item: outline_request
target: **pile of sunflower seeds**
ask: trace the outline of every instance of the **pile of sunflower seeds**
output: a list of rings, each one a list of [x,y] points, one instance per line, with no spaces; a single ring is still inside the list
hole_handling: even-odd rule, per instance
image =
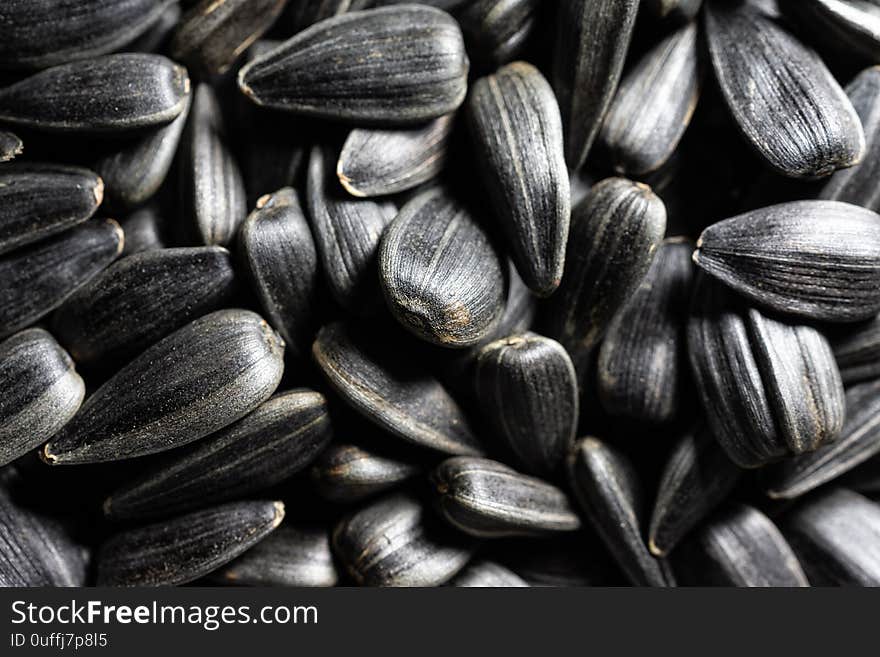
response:
[[[880,2],[873,0],[437,0],[4,0],[0,6],[0,457],[0,584],[8,586],[135,585],[406,586],[651,585],[791,586],[880,584],[880,66]]]

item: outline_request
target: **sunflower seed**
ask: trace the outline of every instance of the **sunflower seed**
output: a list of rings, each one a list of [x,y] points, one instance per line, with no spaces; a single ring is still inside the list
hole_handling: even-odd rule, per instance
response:
[[[511,587],[526,587],[530,585],[515,573],[501,565],[490,561],[479,561],[468,566],[450,581],[450,585],[457,587],[486,587],[490,588]]]
[[[473,541],[451,533],[432,524],[418,501],[408,494],[396,494],[384,498],[357,512],[340,522],[334,531],[332,541],[335,554],[358,584],[372,586],[433,586],[445,583],[466,565],[473,552]]]
[[[478,62],[487,68],[492,69],[516,59],[522,52],[535,31],[541,4],[540,0],[473,0],[463,9],[458,17],[463,30],[469,53],[473,53]]]
[[[77,290],[53,315],[52,328],[59,339],[69,350],[76,361],[82,364],[95,365],[108,358],[111,362],[123,362],[185,324],[221,306],[232,297],[235,280],[229,253],[221,247],[194,247],[146,251],[119,260]]]
[[[692,245],[688,240],[675,238],[664,241],[639,287],[612,320],[599,351],[597,379],[600,399],[606,412],[653,424],[667,423],[676,418],[682,404],[687,377],[685,324],[692,290],[693,266],[691,261]]]
[[[524,281],[537,295],[548,296],[558,287],[562,275],[571,209],[568,174],[563,153],[563,138],[558,106],[551,87],[536,68],[526,62],[515,62],[474,83],[468,102],[468,113],[477,159],[484,174],[487,190],[512,252],[512,257]],[[537,166],[522,166],[532,162],[541,164]]]
[[[685,535],[727,497],[739,480],[742,472],[726,455],[707,430],[701,429],[686,434],[674,447],[663,471],[651,519],[648,537],[648,545],[652,554],[662,557],[668,555]]]
[[[324,498],[332,501],[346,503],[358,501],[394,487],[418,474],[421,469],[417,464],[402,460],[371,449],[369,450],[350,444],[339,444],[328,447],[316,461],[311,470],[311,476],[315,486]]]
[[[478,394],[486,414],[494,420],[498,431],[516,455],[529,470],[544,474],[551,474],[557,471],[574,443],[578,417],[578,394],[576,374],[570,358],[564,348],[556,341],[531,333],[526,333],[503,338],[491,343],[482,349],[477,357],[476,376]]]
[[[871,61],[880,61],[880,6],[873,0],[810,0],[806,2],[799,0],[784,0],[779,3],[787,16],[793,18],[802,27],[808,35],[850,56],[857,53]]]
[[[858,116],[849,100],[817,54],[800,42],[775,21],[747,3],[716,2],[707,2],[705,15],[708,45],[716,76],[728,106],[742,132],[761,156],[778,172],[790,177],[811,178],[827,176],[835,170],[854,165],[860,161],[865,151],[865,136]]]
[[[125,242],[122,255],[126,256],[145,251],[165,249],[165,240],[164,236],[165,222],[160,213],[159,209],[154,205],[149,205],[133,212],[120,223],[125,236]]]
[[[16,164],[4,166],[0,173],[0,254],[37,241],[66,230],[90,218],[102,203],[104,191],[103,181],[94,173],[86,169],[56,165],[24,165]]]
[[[257,104],[324,118],[370,123],[418,123],[450,113],[460,105],[465,97],[468,62],[459,25],[447,13],[428,7],[407,5],[348,13],[325,20],[294,36],[275,50],[251,62],[239,71],[238,84],[243,93]],[[395,78],[395,84],[388,85],[389,74]]]
[[[668,18],[683,22],[691,20],[697,15],[703,3],[703,0],[646,0],[645,4],[650,11],[657,16],[662,19]]]
[[[47,131],[98,133],[140,129],[169,123],[184,110],[190,90],[190,82],[185,69],[158,55],[130,53],[105,56],[53,67],[0,90],[0,119],[9,123]]]
[[[807,502],[787,516],[782,526],[783,532],[798,556],[811,582],[818,586],[833,585],[880,586],[880,552],[876,549],[880,541],[880,506],[858,494],[848,490],[836,488]]]
[[[110,538],[101,548],[97,562],[97,581],[100,586],[166,586],[183,584],[194,580],[229,562],[256,544],[278,527],[284,516],[284,506],[281,502],[263,501],[231,503],[196,512],[170,520],[122,532]]]
[[[467,209],[442,189],[433,189],[408,202],[383,234],[379,252],[379,277],[386,301],[392,313],[404,327],[422,339],[441,346],[458,348],[474,345],[487,335],[503,314],[507,285],[500,256],[489,237]]]
[[[12,160],[23,152],[23,142],[18,136],[11,132],[0,130],[0,162],[6,162]]]
[[[300,528],[283,524],[280,528],[213,575],[212,579],[219,583],[249,586],[312,587],[331,587],[336,585],[338,578],[330,547],[328,532],[321,528]]]
[[[245,310],[220,310],[194,321],[155,344],[123,368],[90,396],[74,419],[43,448],[42,457],[51,465],[112,461],[150,454],[181,446],[210,434],[241,418],[269,398],[279,383],[283,372],[283,342],[257,314]]]
[[[456,528],[468,534],[482,538],[536,535],[556,532],[575,531],[582,525],[563,491],[539,479],[521,474],[501,463],[484,458],[466,457],[455,457],[446,460],[433,471],[431,478],[434,488],[436,505],[446,520]]]
[[[643,175],[656,171],[666,163],[678,145],[690,123],[700,95],[702,72],[696,23],[689,23],[665,38],[646,54],[625,77],[609,109],[598,137],[600,143],[610,155],[616,170],[622,174]]]
[[[598,183],[572,213],[571,230],[568,241],[566,269],[561,284],[548,309],[550,336],[560,341],[570,352],[576,365],[581,357],[597,345],[617,311],[627,302],[647,272],[665,231],[666,215],[664,204],[646,185],[619,178],[611,178]]]
[[[289,187],[259,200],[255,211],[248,216],[241,228],[239,242],[246,268],[261,305],[272,324],[282,336],[291,354],[301,357],[313,338],[314,312],[318,282],[318,260],[312,235],[294,190]]]
[[[232,241],[239,226],[247,214],[245,189],[236,161],[228,145],[220,105],[212,88],[206,84],[200,84],[195,91],[193,105],[181,143],[181,188],[184,213],[188,216],[200,243],[207,245],[227,245]]]
[[[633,584],[639,586],[676,586],[670,566],[664,560],[656,558],[649,552],[643,536],[645,521],[641,486],[633,466],[622,453],[595,438],[584,438],[578,442],[570,454],[568,463],[572,489],[591,522],[621,568]]]
[[[273,396],[239,421],[185,449],[177,452],[162,464],[114,492],[104,503],[105,514],[114,518],[136,518],[169,516],[208,504],[239,498],[281,482],[308,466],[328,444],[332,433],[325,398],[319,393],[304,388]]]
[[[356,128],[349,133],[337,162],[336,173],[343,187],[352,195],[358,197],[373,197],[405,191],[434,178],[441,172],[446,163],[449,139],[453,126],[453,115],[447,115],[408,130],[373,129]]]
[[[119,50],[134,40],[153,25],[175,0],[94,0],[72,3],[67,0],[4,0],[3,7],[4,40],[0,45],[0,68],[43,68]]]
[[[693,310],[688,329],[688,345],[692,371],[712,432],[733,461],[742,467],[757,467],[781,458],[810,452],[837,439],[842,427],[845,407],[843,386],[827,340],[813,327],[783,324],[752,309],[745,309],[721,286],[704,277],[698,281]]]
[[[620,80],[639,5],[639,0],[571,0],[558,4],[553,67],[553,85],[559,102],[566,139],[566,159],[570,169],[578,169],[584,163],[615,93]]]
[[[0,486],[0,545],[5,546],[0,552],[0,587],[40,587],[45,586],[62,587],[84,586],[86,582],[86,567],[84,550],[72,541],[65,531],[55,520],[39,515],[17,505],[12,499],[8,491]]]
[[[880,312],[880,216],[869,210],[834,201],[794,201],[756,210],[717,223],[704,230],[697,244],[694,260],[700,268],[760,305],[779,312],[809,319],[834,322],[850,322],[872,318]]]
[[[880,378],[880,315],[866,323],[853,327],[844,333],[830,336],[830,340],[843,382],[847,385],[873,379]]]
[[[89,281],[112,262],[122,252],[124,239],[120,225],[110,219],[89,221],[58,235],[26,247],[0,258],[0,337],[4,337],[39,320],[60,305],[78,288]]]
[[[838,440],[814,452],[803,455],[782,465],[773,479],[768,494],[774,499],[792,499],[835,479],[880,452],[880,380],[859,384],[846,391],[846,420]]]
[[[448,454],[479,455],[482,450],[461,408],[440,383],[417,364],[419,358],[398,341],[387,341],[387,334],[380,339],[361,328],[336,323],[321,328],[313,346],[314,359],[333,389],[352,407],[374,423],[407,442]]]
[[[42,329],[32,328],[16,334],[0,343],[0,465],[4,465],[33,449],[56,433],[76,412],[84,397],[85,387],[70,358],[49,333]]]

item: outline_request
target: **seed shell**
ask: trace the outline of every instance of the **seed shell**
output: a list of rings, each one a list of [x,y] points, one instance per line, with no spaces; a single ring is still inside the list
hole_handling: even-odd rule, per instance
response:
[[[478,561],[468,566],[449,582],[451,586],[460,587],[473,587],[484,588],[529,587],[528,583],[515,573],[507,568],[497,563],[489,561]]]
[[[843,382],[847,385],[880,378],[880,315],[864,324],[851,327],[844,333],[830,336],[830,340]]]
[[[535,31],[539,18],[541,0],[473,0],[464,7],[458,16],[468,47],[468,52],[473,54],[477,61],[486,68],[493,69],[516,59],[524,50]]]
[[[345,503],[355,502],[395,487],[420,473],[421,469],[418,464],[403,460],[373,449],[367,449],[351,444],[338,444],[330,446],[322,452],[311,469],[311,478],[320,495],[326,499],[336,502]]]
[[[11,132],[0,129],[0,162],[6,162],[12,160],[23,152],[23,142],[18,136]]]

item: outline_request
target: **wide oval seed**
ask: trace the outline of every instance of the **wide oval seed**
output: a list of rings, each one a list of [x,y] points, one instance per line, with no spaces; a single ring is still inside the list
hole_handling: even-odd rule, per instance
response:
[[[395,487],[418,474],[422,470],[418,464],[402,460],[378,451],[348,444],[330,445],[319,457],[311,469],[311,478],[320,495],[326,499],[336,502],[347,503],[358,501]]]

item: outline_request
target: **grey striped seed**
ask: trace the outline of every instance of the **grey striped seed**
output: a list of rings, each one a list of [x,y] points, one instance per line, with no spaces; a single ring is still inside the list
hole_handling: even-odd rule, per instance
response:
[[[489,69],[494,69],[517,58],[522,52],[535,31],[538,22],[541,0],[471,0],[458,16],[469,51],[481,65]]]
[[[845,489],[834,488],[819,496],[813,498],[789,514],[783,521],[782,528],[786,537],[798,556],[811,582],[816,586],[839,585],[880,587],[880,552],[876,549],[880,541],[880,506],[858,494]]]
[[[675,580],[670,567],[665,560],[654,557],[648,550],[644,536],[646,522],[644,501],[638,476],[626,457],[614,448],[595,438],[587,437],[577,443],[568,460],[570,484],[580,504],[610,552],[632,584],[639,586],[675,586]]]
[[[782,458],[810,452],[837,439],[843,424],[845,407],[843,386],[828,342],[816,329],[807,326],[789,325],[763,315],[755,309],[745,309],[721,286],[704,277],[698,281],[688,332],[688,346],[692,372],[712,432],[733,461],[742,467],[757,467]]]
[[[23,152],[23,142],[18,136],[11,132],[0,129],[0,162],[6,162],[12,160]]]
[[[808,319],[833,322],[850,322],[872,318],[880,312],[880,214],[852,205],[833,201],[794,201],[752,211],[717,223],[705,229],[697,243],[694,260],[700,268],[758,304],[779,312]]]
[[[864,381],[880,378],[880,314],[878,316],[864,324],[851,327],[844,333],[829,336],[832,347],[844,384],[848,385]]]
[[[446,115],[422,125],[409,129],[378,129],[356,128],[349,133],[337,162],[336,174],[344,188],[352,195],[358,197],[371,197],[396,193],[413,188],[436,177],[445,166],[450,135],[452,131],[454,115]]]
[[[229,253],[221,247],[193,247],[147,251],[122,258],[81,287],[57,310],[52,319],[52,330],[78,363],[98,366],[104,358],[111,362],[122,363],[188,322],[219,308],[231,299],[235,284],[235,277]]]
[[[440,187],[421,194],[406,204],[383,234],[379,251],[379,278],[386,302],[392,313],[406,329],[424,340],[444,347],[459,348],[471,346],[482,340],[499,320],[503,312],[508,283],[501,262],[501,257],[488,235],[465,206],[459,203]]]
[[[275,50],[247,64],[239,71],[238,82],[241,91],[256,104],[318,117],[368,124],[380,123],[401,125],[422,122],[450,113],[464,101],[469,65],[461,32],[455,20],[443,11],[417,4],[347,13],[325,20],[297,34]],[[389,76],[393,76],[395,83],[388,85]]]
[[[407,442],[448,454],[477,455],[483,451],[461,408],[439,382],[418,365],[418,355],[408,353],[406,345],[389,343],[386,336],[379,338],[360,327],[347,326],[341,323],[333,323],[321,329],[313,345],[313,357],[326,379],[343,400],[369,420]]]
[[[474,551],[473,541],[446,531],[444,527],[434,526],[417,500],[408,494],[399,493],[381,499],[342,520],[335,529],[332,540],[334,552],[356,582],[361,585],[405,587],[410,586],[435,586],[445,583],[466,565]]]
[[[89,397],[73,420],[43,448],[42,457],[51,465],[112,461],[155,453],[181,446],[210,434],[243,417],[271,396],[282,378],[284,343],[259,316],[249,310],[219,310],[188,324],[152,346],[118,372]]]
[[[447,521],[460,531],[479,538],[490,538],[537,535],[578,530],[581,526],[581,521],[562,490],[539,479],[521,474],[501,463],[484,458],[466,457],[453,457],[442,462],[431,475],[437,507]]]
[[[478,353],[476,365],[476,386],[481,405],[501,436],[528,470],[547,475],[557,472],[574,443],[577,428],[579,399],[575,369],[567,352],[558,342],[532,333],[524,333],[506,337],[488,344]]]
[[[808,36],[816,39],[849,55],[856,52],[871,61],[880,61],[880,6],[873,0],[811,0],[807,2],[800,0],[781,0],[779,4],[787,16],[793,18],[805,31]]]
[[[123,251],[124,237],[118,222],[108,219],[89,221],[50,238],[17,250],[0,258],[0,337],[4,337],[41,319],[65,301],[69,296],[108,266]]]
[[[0,90],[0,120],[45,131],[92,133],[107,133],[138,129],[167,124],[184,110],[190,91],[190,83],[186,69],[159,55],[127,53],[99,57],[53,67]]]
[[[850,387],[846,393],[846,420],[839,438],[833,443],[813,452],[784,463],[774,475],[768,493],[772,499],[793,499],[837,478],[880,452],[880,379]]]
[[[689,432],[675,445],[663,471],[651,518],[648,536],[648,546],[652,554],[662,557],[669,555],[684,536],[726,498],[740,479],[742,472],[727,456],[708,430],[702,428],[696,431]]]
[[[273,194],[262,197],[254,210],[242,225],[239,236],[239,244],[249,277],[267,317],[282,336],[291,354],[297,356],[304,356],[313,337],[314,325],[314,311],[319,280],[318,257],[310,229],[299,203],[296,193],[292,188],[284,188]]]
[[[702,70],[697,25],[691,22],[669,35],[643,56],[623,80],[609,109],[598,137],[599,142],[610,155],[613,165],[618,172],[630,175],[643,175],[656,171],[666,163],[675,150],[689,125],[698,101],[702,84]]]
[[[263,501],[251,501],[226,504],[117,534],[104,543],[100,550],[97,561],[97,582],[99,586],[167,586],[188,583],[226,564],[262,540],[280,525],[284,516],[284,506],[281,502]]]
[[[165,248],[165,219],[161,216],[159,208],[154,205],[147,205],[133,212],[120,222],[125,236],[125,243],[122,256],[126,256],[145,251],[156,250]]]
[[[645,4],[650,11],[662,20],[667,18],[682,22],[686,22],[693,19],[698,14],[704,0],[645,0]]]
[[[639,287],[612,320],[599,351],[597,370],[598,391],[602,405],[611,414],[653,424],[669,423],[678,415],[688,376],[686,354],[686,321],[693,284],[692,244],[687,240],[672,238],[664,241]]]
[[[322,452],[311,469],[311,478],[320,495],[328,500],[345,503],[355,502],[395,487],[420,473],[421,469],[418,465],[383,453],[349,444],[338,444],[330,446]]]
[[[275,395],[237,422],[185,449],[175,452],[168,460],[112,493],[104,505],[105,514],[113,518],[144,518],[169,516],[208,504],[245,497],[250,494],[276,485],[308,466],[328,444],[332,434],[325,396],[311,390],[300,389]]]
[[[553,68],[553,85],[559,102],[566,139],[566,160],[571,170],[579,169],[586,159],[606,113],[612,101],[620,80],[639,5],[639,0],[572,0],[558,3]]]
[[[0,466],[5,465],[46,441],[65,425],[76,412],[84,398],[85,388],[83,380],[76,372],[72,360],[49,333],[42,329],[32,328],[16,334],[0,343]]]
[[[485,560],[476,562],[468,566],[449,582],[451,586],[460,587],[494,588],[509,587],[529,587],[530,585],[517,574],[505,567],[497,563]]]
[[[562,126],[557,103],[551,87],[535,67],[525,62],[515,62],[501,68],[497,72],[474,83],[468,101],[468,113],[475,152],[493,206],[512,253],[512,258],[525,283],[539,296],[548,296],[556,290],[562,278],[571,211],[568,172],[565,164]]]
[[[220,106],[215,93],[209,85],[202,83],[195,90],[192,109],[180,144],[181,154],[181,191],[184,214],[189,220],[199,242],[206,245],[227,245],[232,241],[240,224],[247,214],[245,189],[238,166],[228,144]]]
[[[4,166],[0,173],[0,254],[64,231],[90,218],[101,204],[104,196],[104,184],[100,177],[93,172],[83,168],[43,164],[16,164]]]
[[[742,132],[759,154],[779,173],[793,178],[815,178],[830,175],[834,170],[854,165],[862,159],[865,151],[865,137],[860,120],[851,103],[817,53],[802,44],[779,24],[748,3],[712,0],[706,3],[705,20],[709,49],[716,76],[728,106]]]

